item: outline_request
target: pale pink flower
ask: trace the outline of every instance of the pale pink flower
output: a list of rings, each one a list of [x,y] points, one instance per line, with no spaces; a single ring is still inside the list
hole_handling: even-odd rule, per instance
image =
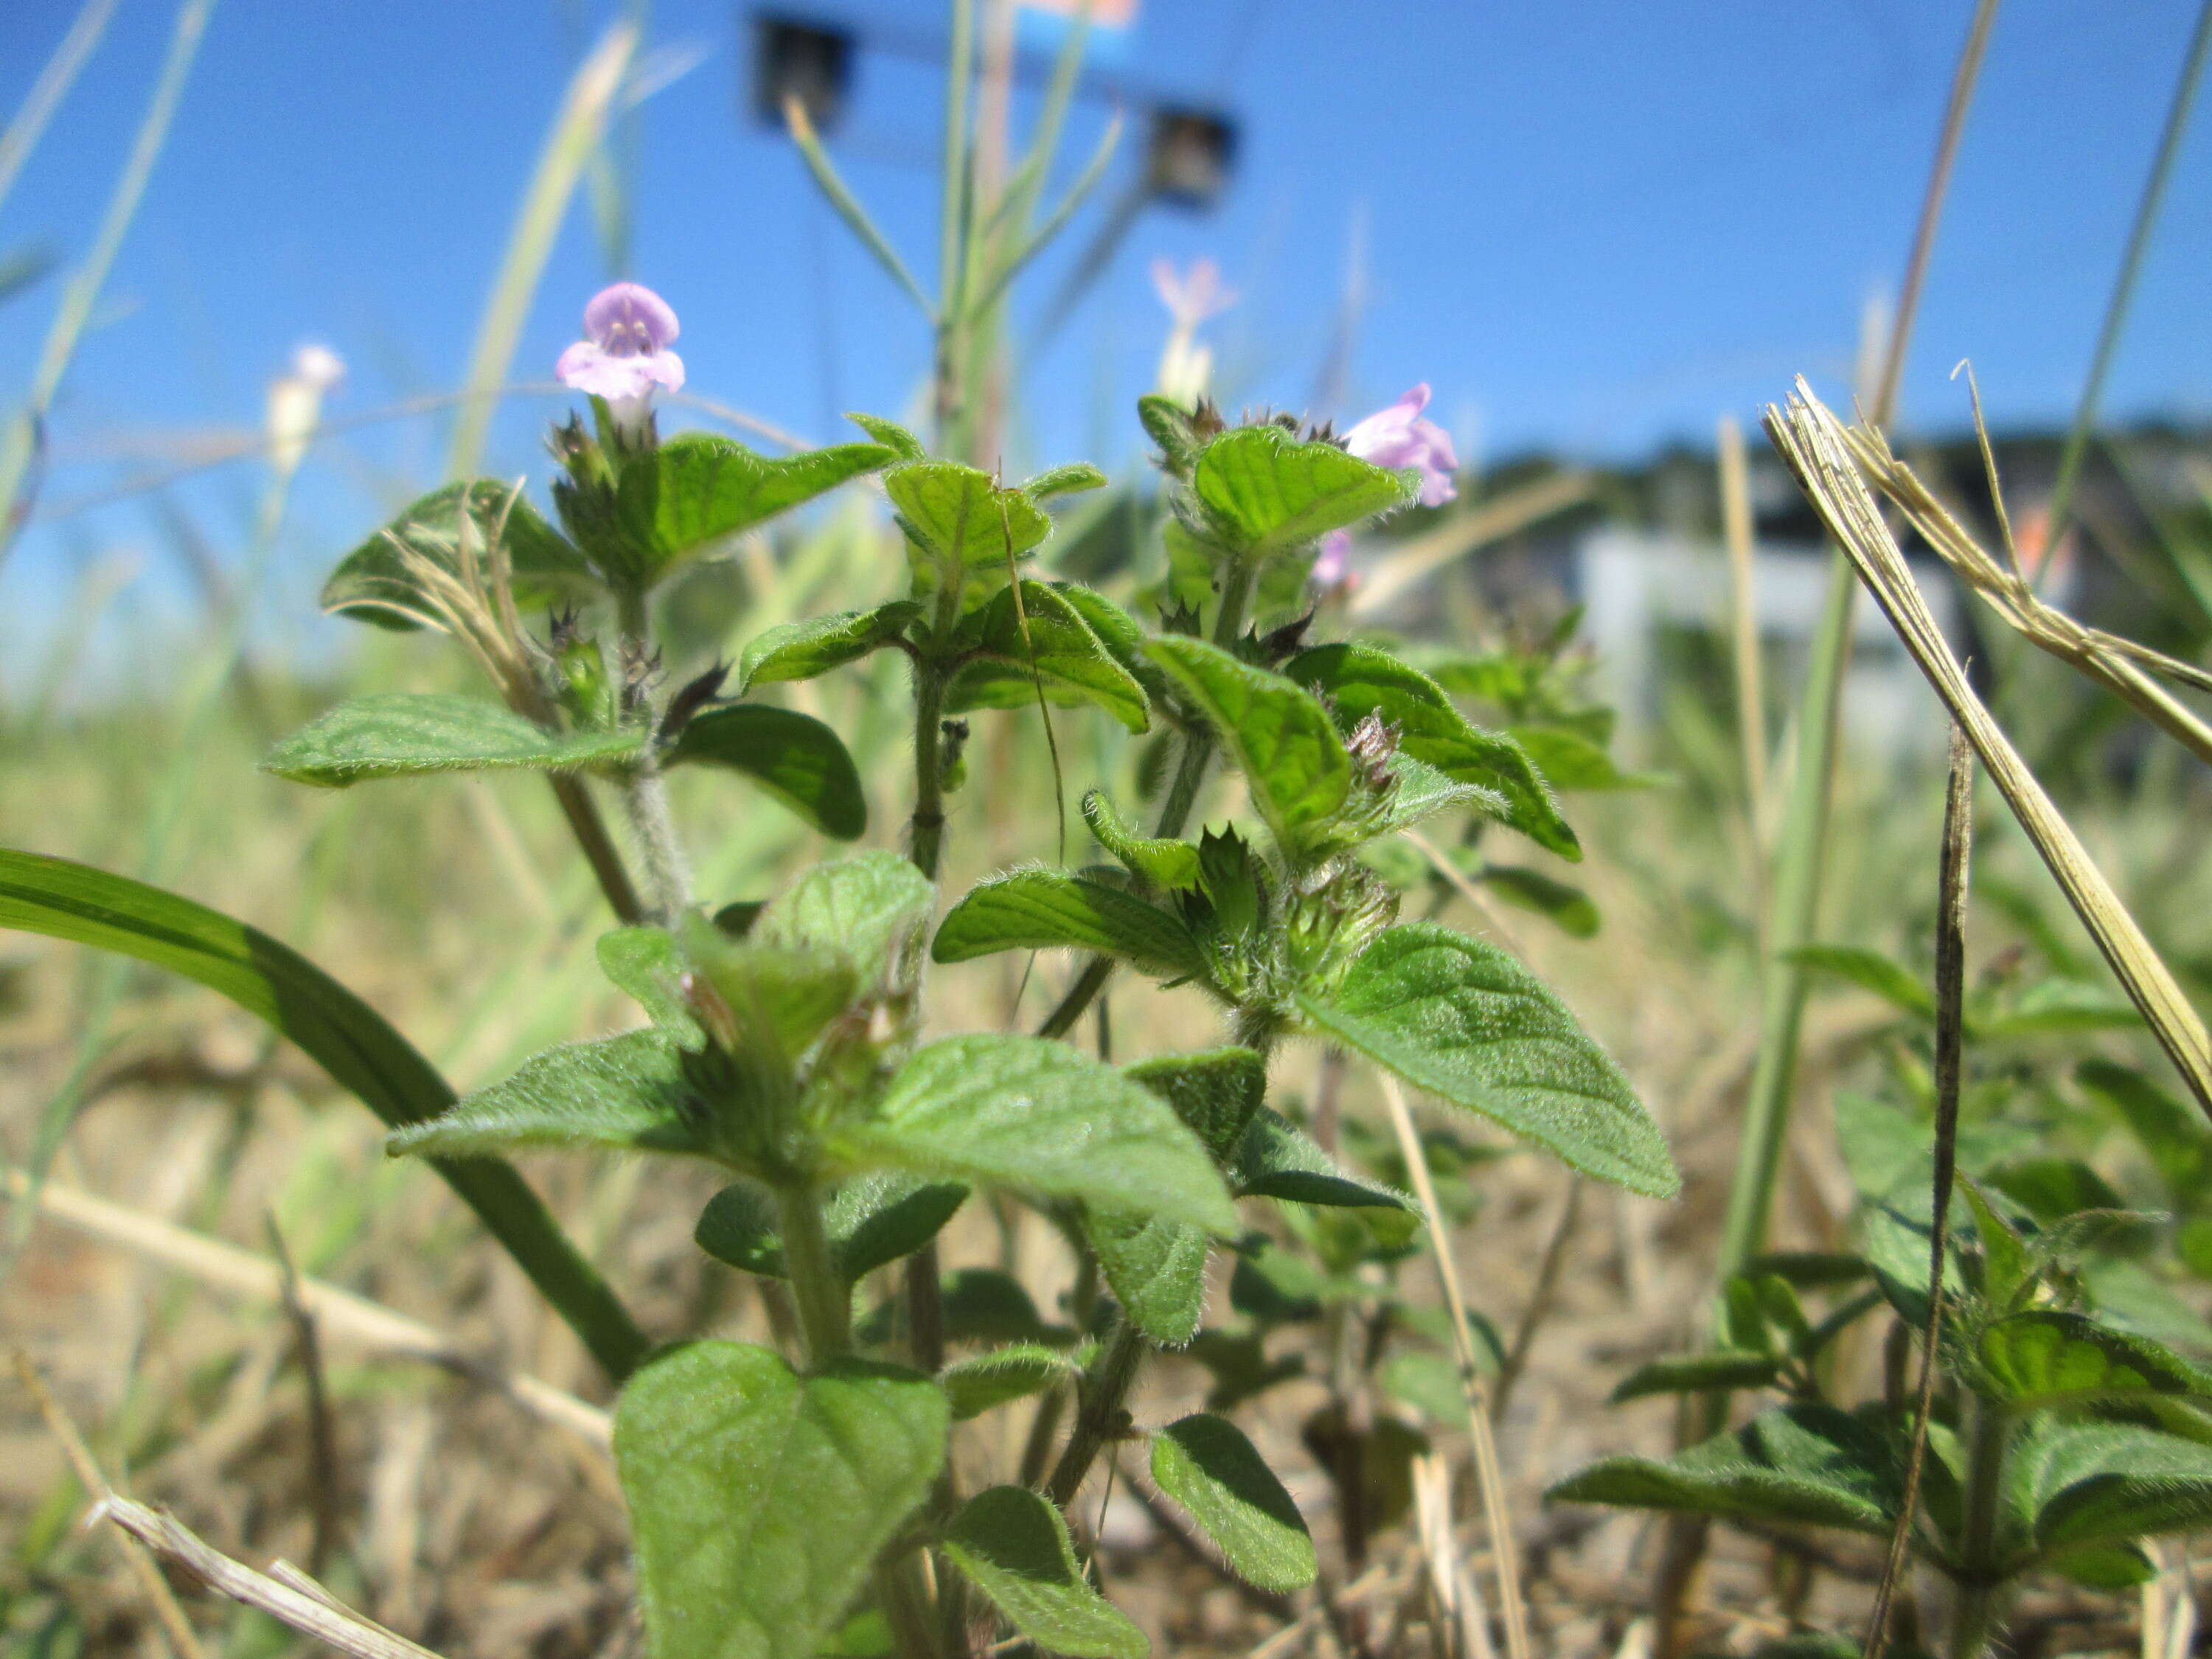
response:
[[[584,309],[585,337],[564,349],[556,366],[556,375],[570,388],[605,400],[622,426],[641,427],[656,387],[678,391],[686,379],[681,358],[669,348],[680,333],[677,313],[656,294],[643,285],[624,282],[603,289]]]
[[[1171,262],[1163,258],[1152,260],[1149,271],[1155,290],[1171,318],[1171,328],[1156,377],[1158,392],[1188,407],[1194,406],[1207,389],[1212,362],[1211,349],[1196,341],[1199,326],[1236,303],[1238,295],[1222,283],[1218,264],[1211,258],[1198,259],[1185,271],[1178,271]]]
[[[1452,477],[1458,465],[1449,434],[1421,415],[1431,398],[1431,386],[1422,382],[1394,404],[1359,422],[1346,434],[1345,447],[1350,453],[1378,466],[1389,468],[1418,467],[1423,476],[1419,500],[1423,505],[1433,507],[1455,500],[1457,492]]]

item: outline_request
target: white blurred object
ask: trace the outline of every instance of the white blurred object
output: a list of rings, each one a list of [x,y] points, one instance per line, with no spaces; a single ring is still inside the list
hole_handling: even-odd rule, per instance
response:
[[[1152,261],[1149,271],[1154,289],[1171,318],[1171,327],[1156,377],[1156,392],[1188,408],[1194,406],[1208,389],[1212,363],[1211,348],[1197,343],[1196,333],[1200,325],[1233,306],[1239,296],[1222,283],[1218,264],[1211,258],[1198,258],[1185,271],[1178,271],[1171,261],[1161,257]]]
[[[342,380],[346,371],[343,361],[326,346],[310,342],[295,349],[289,372],[270,383],[266,406],[265,428],[274,485],[281,492],[295,473],[319,422],[321,405],[326,393]]]

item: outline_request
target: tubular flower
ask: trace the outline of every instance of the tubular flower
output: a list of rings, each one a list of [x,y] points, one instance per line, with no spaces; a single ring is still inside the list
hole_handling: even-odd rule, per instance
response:
[[[1433,507],[1452,501],[1457,494],[1452,477],[1458,465],[1449,434],[1421,415],[1431,398],[1431,387],[1425,382],[1410,390],[1394,404],[1358,422],[1346,434],[1345,447],[1351,454],[1377,465],[1390,468],[1417,466],[1422,474],[1421,505]]]
[[[679,334],[678,319],[672,307],[651,289],[626,281],[602,289],[584,309],[585,338],[572,343],[556,364],[556,375],[570,388],[606,401],[619,426],[640,428],[647,416],[655,387],[679,390],[686,379],[681,358],[670,348]]]

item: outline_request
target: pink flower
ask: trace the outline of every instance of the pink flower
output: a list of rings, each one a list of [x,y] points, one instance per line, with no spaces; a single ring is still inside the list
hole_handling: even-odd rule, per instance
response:
[[[583,313],[586,337],[564,349],[556,366],[556,375],[570,388],[607,401],[620,424],[641,425],[655,387],[680,390],[685,377],[682,360],[669,347],[679,335],[678,315],[659,295],[642,285],[624,282],[604,289],[589,301]]]
[[[1331,531],[1322,538],[1321,550],[1310,572],[1310,583],[1318,592],[1326,595],[1340,589],[1348,592],[1358,578],[1348,567],[1352,538],[1347,530]]]
[[[1432,507],[1455,500],[1457,492],[1452,478],[1458,465],[1449,434],[1421,415],[1431,398],[1431,387],[1424,382],[1404,394],[1397,402],[1355,424],[1345,436],[1346,449],[1356,457],[1383,468],[1419,467],[1422,476],[1420,503]]]
[[[1207,389],[1212,362],[1211,349],[1197,341],[1199,327],[1237,302],[1237,295],[1222,283],[1218,264],[1211,258],[1198,259],[1183,273],[1164,258],[1152,260],[1149,271],[1155,290],[1171,318],[1171,327],[1156,378],[1156,391],[1187,407],[1194,407]]]

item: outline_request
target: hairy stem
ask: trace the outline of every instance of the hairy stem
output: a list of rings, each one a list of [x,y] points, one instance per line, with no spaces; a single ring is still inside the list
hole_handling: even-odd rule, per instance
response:
[[[623,785],[623,800],[645,867],[657,917],[664,925],[673,926],[690,903],[690,872],[669,803],[665,778],[648,755],[630,775]]]
[[[776,1197],[787,1267],[811,1364],[817,1369],[850,1347],[850,1295],[832,1261],[822,1215],[819,1188],[808,1182],[777,1188]]]
[[[1184,733],[1176,769],[1153,832],[1155,838],[1180,837],[1201,788],[1214,746],[1211,734],[1200,729]],[[1041,1036],[1059,1037],[1073,1028],[1106,984],[1115,965],[1111,957],[1102,955],[1091,958],[1063,998],[1037,1030]],[[1233,645],[1243,627],[1258,574],[1256,567],[1239,560],[1224,579],[1212,641],[1225,649]]]
[[[2004,1410],[1991,1401],[1976,1400],[1973,1404],[1961,1549],[1960,1596],[1951,1633],[1949,1659],[1979,1659],[1997,1623],[2002,1583],[1996,1569],[1996,1534],[2010,1425]]]
[[[627,927],[643,923],[646,913],[628,869],[598,807],[582,778],[557,773],[550,775],[550,784],[574,836],[615,915]]]
[[[1046,1496],[1062,1509],[1073,1500],[1097,1455],[1109,1439],[1149,1344],[1124,1315],[1109,1343],[1082,1384],[1080,1405],[1070,1436],[1046,1486]]]

